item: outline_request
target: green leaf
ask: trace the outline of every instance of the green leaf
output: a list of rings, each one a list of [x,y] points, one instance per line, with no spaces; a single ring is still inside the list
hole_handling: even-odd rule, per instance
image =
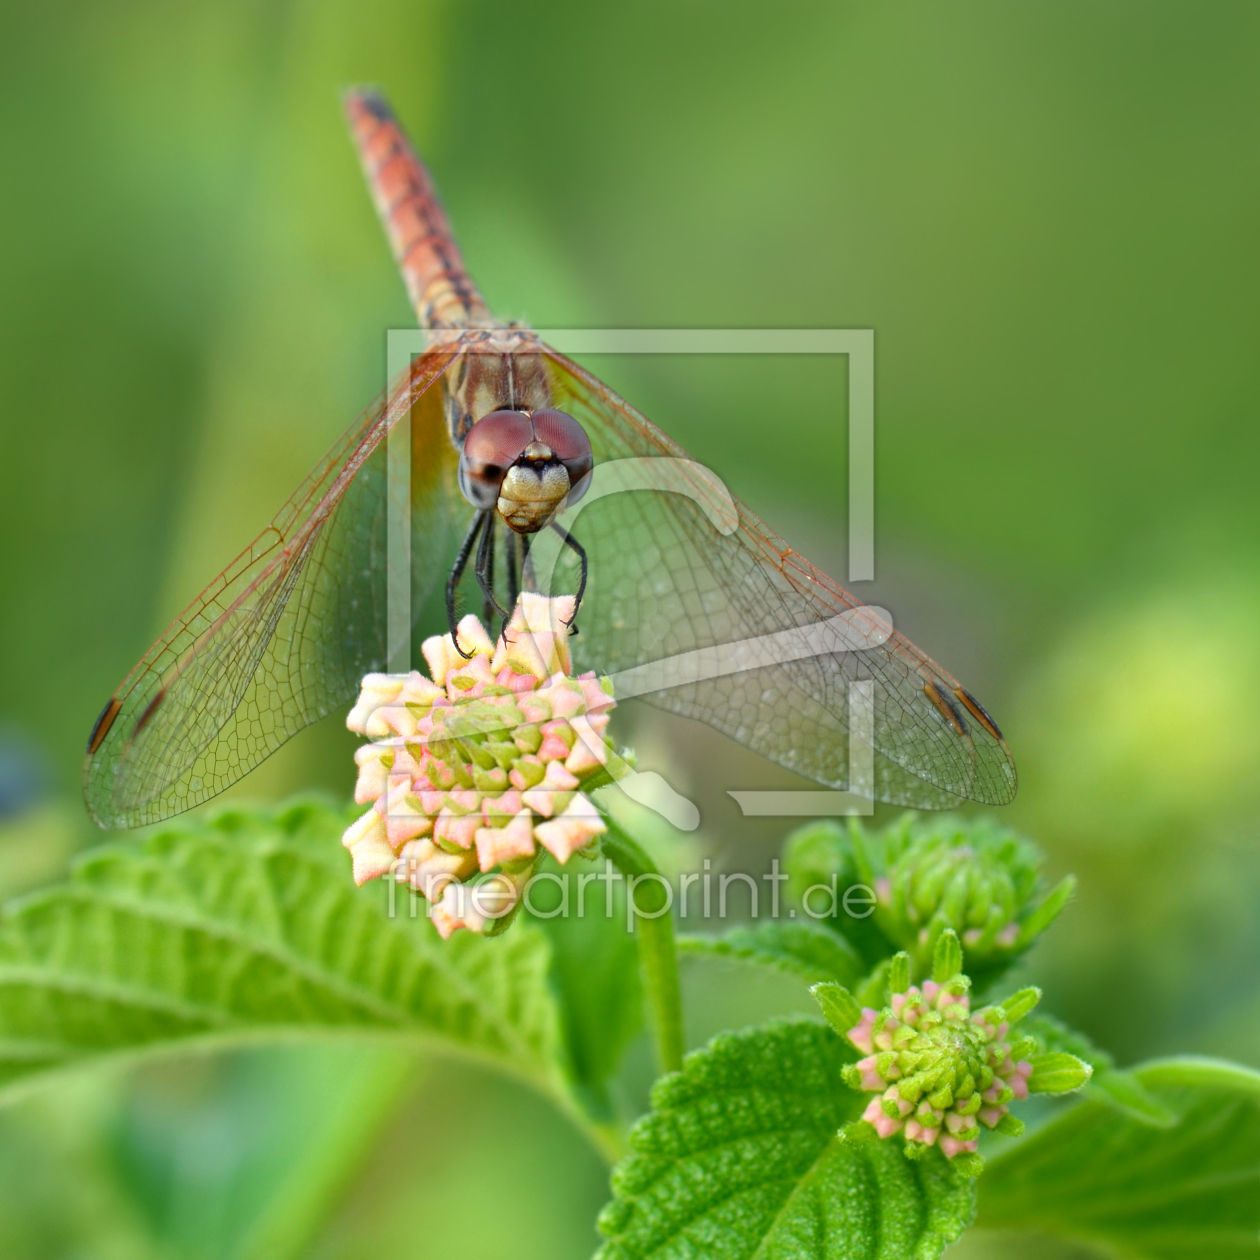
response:
[[[962,949],[957,935],[952,928],[948,928],[939,935],[934,951],[933,966],[933,980],[938,983],[945,983],[961,972],[963,965]]]
[[[182,1260],[284,1260],[308,1254],[315,1234],[356,1175],[362,1175],[389,1124],[431,1072],[422,1056],[403,1050],[349,1043],[257,1046],[217,1056],[213,1062],[167,1069],[158,1098],[143,1087],[125,1091],[99,1140],[116,1155],[115,1172],[135,1215],[149,1224],[157,1254]],[[187,1160],[189,1148],[197,1149],[196,1192],[190,1195],[187,1180],[171,1173]],[[186,1085],[198,1068],[207,1075],[191,1090]],[[207,1140],[215,1132],[232,1135],[228,1141]],[[42,1091],[42,1099],[60,1091]]]
[[[1032,1134],[989,1159],[980,1189],[980,1226],[995,1228],[1038,1230],[1115,1246],[1122,1254],[1158,1260],[1238,1260],[1256,1255],[1260,1210],[1260,1072],[1215,1060],[1189,1058],[1158,1061],[1132,1069],[1132,1074],[1176,1120],[1163,1130],[1116,1110],[1105,1101],[1088,1099],[1063,1111]]]
[[[738,927],[719,937],[692,935],[678,938],[680,952],[732,958],[793,973],[811,984],[827,980],[853,987],[862,977],[866,969],[856,951],[845,939],[834,932],[805,923],[776,921],[763,921],[755,927]]]
[[[301,805],[273,814],[228,811],[207,822],[180,822],[144,839],[94,849],[75,866],[70,882],[13,903],[0,919],[0,1086],[86,1060],[190,1044],[312,1034],[360,1033],[439,1041],[499,1061],[550,1087],[561,1085],[558,1010],[547,981],[551,954],[543,934],[524,922],[494,941],[462,933],[443,943],[429,924],[420,903],[400,891],[390,918],[390,887],[354,888],[339,839],[348,817],[321,805]]]
[[[1206,1056],[1177,1056],[1164,1059],[1152,1060],[1131,1071],[1145,1085],[1184,1086],[1228,1090],[1260,1099],[1260,1072],[1243,1065]]]
[[[1158,1127],[1168,1127],[1176,1123],[1176,1116],[1144,1087],[1140,1081],[1130,1072],[1117,1069],[1096,1070],[1087,1087],[1089,1097],[1100,1097],[1114,1107],[1145,1123]]]
[[[828,1022],[837,1033],[843,1037],[861,1021],[861,1007],[846,988],[833,982],[822,982],[811,987],[811,992],[819,1004]]]
[[[531,890],[530,903],[539,913],[525,915],[548,937],[552,946],[549,976],[558,999],[568,1065],[587,1111],[602,1121],[612,1121],[614,1110],[609,1088],[627,1046],[642,1028],[642,1000],[636,939],[626,930],[625,889],[623,881],[587,880],[584,887],[581,875],[596,870],[596,864],[573,858],[566,867],[567,882],[549,887],[545,879]],[[544,875],[554,869],[550,859],[543,868]],[[568,898],[572,889],[572,905],[561,901],[561,894]]]
[[[601,1216],[600,1229],[609,1240],[599,1252],[600,1260],[637,1260],[641,1257],[721,1257],[725,1260],[846,1260],[857,1255],[892,1260],[929,1260],[960,1235],[974,1213],[974,1186],[933,1149],[924,1160],[909,1162],[896,1141],[844,1142],[837,1130],[858,1113],[866,1100],[841,1082],[847,1051],[829,1028],[804,1020],[779,1020],[738,1033],[722,1035],[687,1058],[683,1071],[662,1078],[652,1092],[653,1110],[630,1133],[631,1155],[613,1173],[613,1199]]]
[[[1069,1092],[1081,1088],[1090,1078],[1093,1070],[1089,1064],[1071,1054],[1060,1052],[1051,1052],[1034,1056],[1029,1060],[1033,1070],[1028,1082],[1029,1093],[1057,1094]]]

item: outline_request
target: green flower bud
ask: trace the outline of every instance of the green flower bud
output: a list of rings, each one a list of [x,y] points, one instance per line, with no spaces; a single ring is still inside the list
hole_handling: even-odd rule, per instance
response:
[[[814,823],[790,836],[785,853],[790,879],[789,888],[800,899],[811,885],[829,885],[833,877],[842,890],[859,884],[875,892],[875,910],[865,919],[839,909],[831,924],[860,950],[872,966],[896,949],[906,951],[912,980],[951,975],[961,966],[957,946],[966,953],[969,973],[979,988],[989,986],[1063,910],[1075,887],[1070,877],[1045,893],[1039,875],[1041,856],[1036,847],[1010,830],[987,821],[944,816],[928,820],[910,814],[881,832],[869,833],[854,819],[846,829],[831,823]],[[948,931],[958,938],[938,960],[936,949]]]
[[[976,1152],[981,1125],[1012,1135],[1022,1132],[1022,1123],[1009,1114],[1009,1104],[1037,1092],[1061,1092],[1078,1088],[1090,1077],[1090,1065],[1065,1052],[1030,1053],[1037,1047],[1033,1037],[1011,1038],[1008,1009],[1021,1015],[1032,1010],[1041,994],[1030,988],[1013,995],[1006,1005],[993,1005],[971,1014],[968,976],[958,972],[942,981],[928,979],[920,986],[892,987],[886,1008],[861,1008],[844,987],[828,982],[812,988],[829,1021],[865,1056],[845,1069],[845,1081],[853,1088],[874,1093],[861,1119],[880,1139],[902,1134],[908,1155],[915,1157],[934,1144],[963,1171],[972,1176],[983,1166]],[[946,930],[935,953],[940,968],[960,952],[954,932]],[[899,954],[887,972],[894,981],[905,980],[907,958]],[[862,1140],[851,1125],[844,1140]]]

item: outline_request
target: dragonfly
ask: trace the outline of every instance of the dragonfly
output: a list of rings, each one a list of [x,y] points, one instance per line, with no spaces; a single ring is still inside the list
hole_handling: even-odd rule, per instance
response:
[[[404,417],[410,428],[410,615],[413,624],[454,623],[470,565],[487,613],[506,614],[519,589],[573,587],[578,597],[573,667],[638,680],[637,695],[661,709],[705,723],[770,760],[827,788],[848,789],[855,751],[866,751],[867,796],[916,808],[948,808],[967,800],[1002,805],[1016,793],[1015,765],[998,725],[975,697],[871,609],[805,560],[660,429],[584,368],[549,346],[524,325],[496,322],[466,269],[428,172],[381,94],[355,89],[344,102],[371,192],[428,345],[336,444],[259,535],[175,620],[114,691],[90,734],[84,765],[84,793],[90,814],[105,829],[147,825],[204,803],[239,780],[300,730],[353,702],[363,676],[387,668],[388,446]],[[628,493],[600,494],[601,477],[613,469],[671,469],[669,478],[631,480]],[[874,699],[860,730],[851,719],[850,692],[863,682]],[[655,663],[711,659],[729,661],[717,669],[655,669]],[[860,627],[856,643],[816,632],[841,623]],[[573,563],[537,563],[547,540]],[[768,651],[755,648],[804,639],[812,650]],[[559,513],[580,510],[569,530]]]

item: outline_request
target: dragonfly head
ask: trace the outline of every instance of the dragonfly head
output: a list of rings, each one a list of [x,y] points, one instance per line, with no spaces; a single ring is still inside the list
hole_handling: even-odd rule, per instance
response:
[[[594,461],[589,440],[580,423],[567,413],[549,408],[530,411],[499,409],[476,421],[465,437],[459,463],[459,484],[464,495],[477,509],[497,511],[506,524],[517,533],[530,534],[543,528],[566,498],[575,502],[585,491]]]

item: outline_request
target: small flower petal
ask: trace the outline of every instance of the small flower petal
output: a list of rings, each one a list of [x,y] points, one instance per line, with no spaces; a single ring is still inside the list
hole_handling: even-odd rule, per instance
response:
[[[390,771],[382,759],[381,752],[377,745],[366,745],[358,751],[375,754],[363,758],[359,764],[359,771],[354,794],[355,803],[362,805],[374,801],[387,790]]]
[[[372,716],[379,707],[393,702],[402,689],[403,683],[399,676],[373,673],[365,675],[361,683],[360,695],[347,717],[347,728],[357,733],[371,735],[383,735],[387,733],[386,729],[369,730],[369,723]]]
[[[575,616],[576,600],[569,596],[552,598],[524,591],[520,596],[493,662],[495,670],[509,664],[516,671],[531,673],[542,681],[557,673],[568,674],[572,668],[568,645],[569,627]]]
[[[395,854],[388,841],[384,819],[374,810],[369,810],[348,828],[343,836],[343,845],[350,851],[353,861],[353,877],[357,886],[388,872],[396,861]]]
[[[532,856],[535,852],[535,830],[530,809],[524,808],[504,827],[481,827],[476,830],[475,841],[480,867],[483,872],[488,872],[498,865],[519,858]]]
[[[558,817],[534,827],[535,838],[548,849],[561,864],[565,864],[573,853],[585,847],[593,838],[607,831],[607,826],[591,801],[579,792],[573,799],[566,810]]]
[[[607,762],[609,750],[602,736],[593,728],[590,720],[582,715],[571,719],[570,725],[575,733],[573,748],[565,762],[566,769],[577,775],[599,768]]]
[[[470,853],[452,854],[437,847],[430,839],[420,839],[405,844],[400,852],[397,873],[398,881],[407,883],[431,901],[440,900],[446,884],[465,879],[477,869],[476,858]]]

